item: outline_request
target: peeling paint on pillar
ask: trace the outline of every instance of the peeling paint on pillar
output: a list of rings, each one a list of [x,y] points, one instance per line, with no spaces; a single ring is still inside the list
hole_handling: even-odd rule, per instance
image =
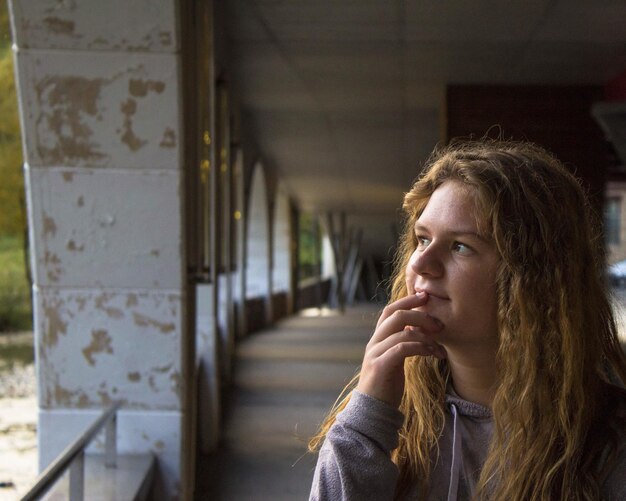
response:
[[[18,56],[16,67],[25,106],[24,120],[27,162],[32,166],[56,166],[113,167],[128,165],[135,169],[177,169],[180,162],[178,141],[180,122],[178,114],[178,76],[175,70],[176,55],[151,54],[134,57],[128,54],[100,53],[96,56],[83,52],[48,53],[39,51],[35,53],[27,52]]]
[[[47,29],[52,33],[57,35],[74,36],[75,23],[72,21],[49,16],[44,18],[43,22]]]
[[[44,239],[49,236],[54,237],[56,234],[57,227],[53,218],[48,216],[44,212],[43,219],[43,237]]]
[[[139,97],[145,97],[151,91],[161,94],[165,89],[165,83],[161,81],[150,80],[134,79],[129,79],[129,91],[132,96]]]
[[[176,147],[176,135],[175,131],[171,128],[167,127],[163,133],[163,137],[159,145],[162,148],[166,148],[168,149]]]
[[[129,289],[151,289],[157,281],[162,289],[172,290],[181,286],[182,280],[180,269],[182,231],[180,226],[181,210],[177,193],[181,180],[181,173],[163,170],[153,171],[112,171],[104,169],[56,169],[27,168],[31,226],[36,237],[33,248],[35,283],[41,286],[122,288]]]
[[[160,52],[169,51],[175,52],[179,47],[176,29],[175,1],[169,0],[108,0],[104,2],[91,2],[87,8],[76,4],[76,0],[39,0],[29,2],[15,1],[16,37],[20,47],[44,47],[89,50],[99,49],[132,51],[136,50]],[[129,23],[130,18],[135,22]]]
[[[122,142],[128,145],[131,151],[136,151],[145,145],[148,141],[142,140],[135,135],[132,126],[132,117],[135,113],[137,108],[136,101],[130,98],[121,105],[121,110],[125,117],[124,120],[121,138]]]
[[[98,353],[104,353],[113,354],[114,352],[111,345],[111,338],[106,330],[92,330],[92,339],[90,344],[82,350],[83,355],[90,365],[94,366],[96,362],[94,355]]]
[[[53,164],[63,164],[69,159],[71,164],[77,160],[82,160],[88,163],[101,161],[108,157],[100,149],[94,138],[93,130],[84,119],[88,117],[95,117],[99,114],[97,102],[105,79],[91,79],[75,76],[48,76],[39,81],[35,87],[38,101],[42,110],[37,121],[37,147],[38,153],[44,163]]]
[[[145,315],[134,312],[133,315],[134,321],[137,326],[144,327],[150,326],[155,327],[163,334],[168,334],[174,332],[175,328],[174,323],[164,323],[157,320],[149,317]]]
[[[75,407],[85,408],[98,407],[114,398],[124,400],[126,408],[173,410],[181,408],[181,358],[171,356],[180,349],[181,311],[181,296],[172,293],[116,292],[97,293],[93,291],[56,289],[35,290],[35,315],[38,331],[44,333],[45,338],[38,345],[39,368],[38,379],[42,408]],[[142,319],[139,326],[136,322],[137,318]]]

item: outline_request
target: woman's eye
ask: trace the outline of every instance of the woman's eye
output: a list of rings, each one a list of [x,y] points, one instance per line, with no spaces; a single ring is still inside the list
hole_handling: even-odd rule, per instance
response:
[[[426,248],[429,245],[430,241],[429,239],[423,236],[418,236],[416,237],[417,243],[417,247],[418,249],[422,249]]]
[[[464,255],[468,255],[472,253],[473,251],[470,247],[460,242],[454,242],[453,246],[453,250],[458,253]]]

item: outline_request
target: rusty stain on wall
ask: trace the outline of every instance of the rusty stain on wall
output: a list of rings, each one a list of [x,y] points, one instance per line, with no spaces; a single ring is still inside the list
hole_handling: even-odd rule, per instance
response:
[[[107,406],[111,405],[112,401],[111,397],[109,396],[108,392],[104,391],[99,391],[97,392],[101,400],[101,402],[103,406]]]
[[[161,367],[153,367],[152,370],[159,373],[165,373],[172,369],[173,364],[168,364],[168,365]]]
[[[78,311],[83,312],[86,304],[87,299],[83,297],[80,296],[75,298],[78,308]]]
[[[40,114],[37,119],[37,134],[36,143],[38,152],[44,162],[50,164],[59,164],[78,160],[89,161],[99,161],[107,157],[98,149],[98,145],[92,140],[93,132],[83,119],[84,115],[94,117],[98,114],[98,99],[105,80],[71,76],[49,76],[44,78],[36,84],[35,88],[40,109]],[[55,139],[45,141],[39,136],[40,128],[44,123],[46,127],[42,130],[47,140],[50,133]]]
[[[147,143],[147,141],[141,139],[134,133],[132,123],[132,116],[136,113],[137,105],[134,99],[128,98],[121,106],[121,110],[125,117],[123,123],[123,133],[121,137],[123,143],[124,143],[129,147],[131,151],[137,151]]]
[[[181,383],[182,383],[181,379],[180,372],[176,371],[177,372],[173,372],[170,376],[170,380],[172,384],[172,386],[177,396],[180,397],[181,395]]]
[[[62,176],[65,182],[72,182],[74,177],[74,173],[72,172],[64,171],[63,173],[62,171]]]
[[[77,199],[77,203],[76,201],[78,207],[83,207],[84,205],[84,198],[85,197],[81,196]]]
[[[161,81],[152,80],[134,79],[129,79],[129,91],[132,96],[137,97],[145,97],[149,91],[153,91],[159,94],[163,92],[165,88],[165,83]]]
[[[128,308],[139,305],[138,304],[138,299],[136,294],[135,293],[131,293],[127,295],[126,307]]]
[[[142,314],[135,312],[133,314],[134,321],[137,326],[144,327],[149,327],[149,326],[158,328],[162,333],[167,334],[171,333],[175,331],[175,323],[167,323],[161,322]]]
[[[77,403],[77,407],[82,408],[88,407],[89,405],[89,398],[86,393],[82,393],[79,398]]]
[[[103,292],[94,299],[96,308],[101,309],[106,308],[105,304],[108,302],[111,297],[111,295],[106,293],[107,292]]]
[[[124,317],[124,313],[121,309],[117,308],[110,307],[103,310],[105,311],[105,312],[110,318],[119,319]]]
[[[127,376],[128,380],[132,382],[138,382],[141,380],[141,376],[139,372],[131,372],[127,374]]]
[[[70,390],[62,386],[58,381],[58,375],[54,385],[53,396],[53,400],[57,407],[69,407],[73,406],[83,408],[89,406],[89,398],[87,394],[80,390]]]
[[[163,31],[159,33],[159,39],[161,43],[165,46],[173,45],[172,44],[172,36],[171,32],[165,31]]]
[[[55,222],[53,218],[48,216],[44,214],[43,217],[43,237],[46,238],[49,234],[52,238],[56,235],[57,227]]]
[[[62,318],[59,310],[63,304],[62,301],[53,301],[51,305],[44,302],[44,307],[45,318],[47,322],[47,327],[42,330],[44,331],[43,342],[47,347],[54,347],[58,342],[60,334],[67,334],[67,330],[68,324]]]
[[[67,249],[70,251],[78,252],[82,252],[84,249],[84,244],[77,245],[74,241],[75,240],[69,240],[67,244]]]
[[[174,130],[168,127],[164,132],[163,137],[159,145],[160,147],[165,148],[174,148],[176,145],[176,135]]]
[[[64,270],[61,266],[61,260],[57,255],[46,250],[44,254],[44,265],[49,282],[57,282],[60,278]]]
[[[96,308],[105,312],[108,317],[112,318],[119,319],[124,317],[124,312],[120,308],[110,307],[105,304],[109,299],[109,295],[104,293],[95,298],[95,304]]]
[[[112,354],[113,350],[111,344],[112,339],[111,338],[106,330],[93,330],[91,343],[81,351],[85,358],[90,365],[94,366],[96,362],[93,356],[97,353],[107,353]]]
[[[62,35],[66,35],[70,36],[74,35],[75,23],[72,21],[49,16],[43,19],[44,24],[48,30],[55,34]]]

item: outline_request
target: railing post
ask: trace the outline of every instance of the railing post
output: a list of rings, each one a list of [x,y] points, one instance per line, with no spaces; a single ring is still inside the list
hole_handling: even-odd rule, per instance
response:
[[[116,401],[86,430],[62,451],[60,455],[38,476],[32,488],[22,497],[22,501],[32,501],[39,500],[42,496],[61,475],[69,469],[69,501],[83,500],[84,496],[85,473],[84,468],[85,461],[84,457],[85,449],[97,434],[101,432],[102,428],[105,427],[105,463],[107,467],[115,467],[116,459],[116,428],[117,411],[122,406],[122,401]]]
[[[75,458],[72,462],[69,469],[69,501],[83,501],[84,495],[84,449]]]
[[[117,440],[117,412],[115,412],[106,424],[105,433],[105,466],[108,468],[116,468]]]

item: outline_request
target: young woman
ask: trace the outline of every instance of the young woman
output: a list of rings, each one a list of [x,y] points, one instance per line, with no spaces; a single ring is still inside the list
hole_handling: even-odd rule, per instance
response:
[[[398,249],[390,304],[384,309],[365,351],[361,372],[310,444],[312,451],[321,447],[310,499],[379,501],[397,499],[456,500],[626,500],[626,392],[620,387],[626,380],[626,359],[617,339],[616,328],[605,284],[603,242],[580,185],[561,163],[542,148],[526,143],[484,141],[454,144],[434,154],[404,201],[406,227]]]

